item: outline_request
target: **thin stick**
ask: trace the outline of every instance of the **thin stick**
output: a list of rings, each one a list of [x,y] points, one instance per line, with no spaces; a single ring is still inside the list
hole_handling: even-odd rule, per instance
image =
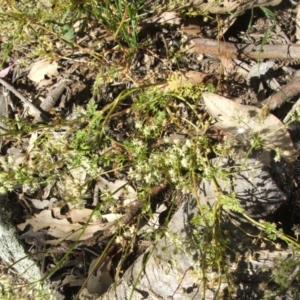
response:
[[[300,94],[300,77],[295,77],[291,80],[277,92],[271,96],[271,97],[260,102],[260,106],[267,105],[268,105],[269,110],[273,110],[281,106],[288,100]]]
[[[264,44],[262,48],[261,45],[249,44],[236,43],[224,42],[216,40],[201,38],[195,38],[190,41],[190,48],[187,52],[194,53],[208,54],[210,55],[219,57],[223,56],[227,58],[235,58],[272,59],[278,59],[295,60],[300,59],[300,44],[276,44],[272,45]]]
[[[23,101],[24,105],[25,105],[30,108],[32,113],[34,116],[38,121],[42,121],[49,122],[50,120],[44,113],[35,106],[27,99],[20,93],[10,84],[5,81],[1,78],[0,79],[0,83],[9,90],[22,101]]]

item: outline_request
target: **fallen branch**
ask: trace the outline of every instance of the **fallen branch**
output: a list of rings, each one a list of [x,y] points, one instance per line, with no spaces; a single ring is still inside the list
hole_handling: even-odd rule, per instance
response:
[[[269,98],[264,100],[259,104],[262,105],[267,105],[269,109],[271,111],[279,107],[288,100],[300,94],[300,77],[295,77],[278,91]]]
[[[300,44],[289,44],[261,45],[234,43],[224,42],[210,39],[200,38],[196,38],[190,41],[190,47],[188,52],[193,53],[197,53],[206,54],[218,57],[234,58],[238,58],[267,59],[278,59],[295,60],[300,59]]]
[[[49,112],[54,106],[59,98],[66,88],[67,86],[67,80],[62,80],[62,81],[58,83],[43,101],[40,106],[40,109],[44,112]],[[36,122],[37,122],[41,121],[39,116],[36,116],[34,120]]]

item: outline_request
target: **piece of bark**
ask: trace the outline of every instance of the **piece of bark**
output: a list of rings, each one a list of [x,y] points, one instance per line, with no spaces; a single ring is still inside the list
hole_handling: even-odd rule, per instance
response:
[[[20,241],[17,237],[18,235],[15,228],[13,224],[15,218],[20,218],[22,212],[18,208],[19,206],[16,199],[13,198],[11,194],[7,194],[3,195],[0,195],[1,210],[0,211],[0,255],[1,259],[16,272],[20,276],[30,282],[33,282],[40,279],[41,275],[35,261],[34,261],[28,257]]]
[[[40,106],[40,109],[44,112],[42,113],[47,113],[53,108],[57,101],[60,97],[66,88],[67,86],[66,80],[63,80],[57,84],[54,88],[43,101]],[[36,116],[34,120],[35,122],[39,122],[44,121],[39,117],[41,116]]]
[[[0,135],[3,134],[6,127],[6,125],[4,121],[3,123],[3,119],[8,118],[8,107],[7,98],[4,94],[4,90],[0,90]],[[4,137],[0,136],[0,149],[2,148],[3,138]]]
[[[300,44],[291,44],[287,45],[281,44],[268,45],[270,44],[260,45],[248,44],[236,43],[224,42],[216,40],[201,38],[195,38],[190,41],[188,53],[197,53],[209,55],[218,57],[235,58],[246,59],[244,58],[261,59],[276,59],[295,60],[300,59]]]

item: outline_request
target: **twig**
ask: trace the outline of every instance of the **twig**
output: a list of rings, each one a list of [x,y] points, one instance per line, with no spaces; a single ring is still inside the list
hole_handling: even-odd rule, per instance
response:
[[[242,58],[265,59],[280,59],[295,60],[300,59],[300,44],[290,44],[286,45],[282,44],[264,45],[261,50],[261,45],[248,44],[223,42],[216,40],[201,38],[196,38],[191,40],[190,45],[190,49],[187,51],[191,53],[196,53],[207,54],[218,57],[223,56],[227,58]]]
[[[44,113],[35,106],[27,99],[20,93],[10,84],[1,78],[0,79],[0,83],[10,91],[17,97],[22,101],[23,101],[24,105],[30,108],[31,112],[35,118],[36,119],[40,121],[42,121],[49,122],[50,120]]]
[[[2,117],[7,118],[8,116],[8,94],[4,88],[2,89],[4,90],[0,91],[0,117]],[[6,127],[4,123],[0,120],[0,124],[2,127]]]
[[[281,106],[283,103],[299,94],[300,94],[300,77],[295,77],[278,91],[274,94],[268,99],[263,100],[260,104],[261,105],[267,105],[269,109],[271,111]]]
[[[67,87],[67,80],[62,80],[62,81],[58,83],[43,101],[40,107],[44,112],[49,112],[51,109],[56,103],[59,98]],[[40,121],[40,117],[38,116],[36,116],[34,120],[35,121]]]
[[[283,122],[285,124],[289,122],[295,112],[296,112],[297,108],[299,108],[300,104],[300,100],[299,98],[295,104],[294,104],[292,108],[288,113],[284,119]]]
[[[93,201],[92,206],[95,206],[95,208],[98,204],[99,200],[99,193],[100,189],[98,184],[96,184],[95,187],[93,197]]]
[[[6,126],[2,120],[2,118],[7,118],[8,116],[8,104],[7,100],[8,100],[5,94],[4,87],[2,91],[0,89],[0,133],[1,135],[6,127]],[[0,150],[2,147],[3,139],[2,135],[0,138]]]

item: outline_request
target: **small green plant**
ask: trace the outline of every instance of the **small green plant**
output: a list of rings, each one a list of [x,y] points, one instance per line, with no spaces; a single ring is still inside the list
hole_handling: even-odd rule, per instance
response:
[[[86,12],[91,12],[94,17],[112,34],[115,40],[121,42],[119,43],[126,42],[130,49],[137,48],[138,44],[138,28],[140,17],[140,11],[142,7],[143,3],[142,1],[136,1],[129,3],[123,0],[104,0],[102,1],[86,1],[81,5],[81,9]]]

